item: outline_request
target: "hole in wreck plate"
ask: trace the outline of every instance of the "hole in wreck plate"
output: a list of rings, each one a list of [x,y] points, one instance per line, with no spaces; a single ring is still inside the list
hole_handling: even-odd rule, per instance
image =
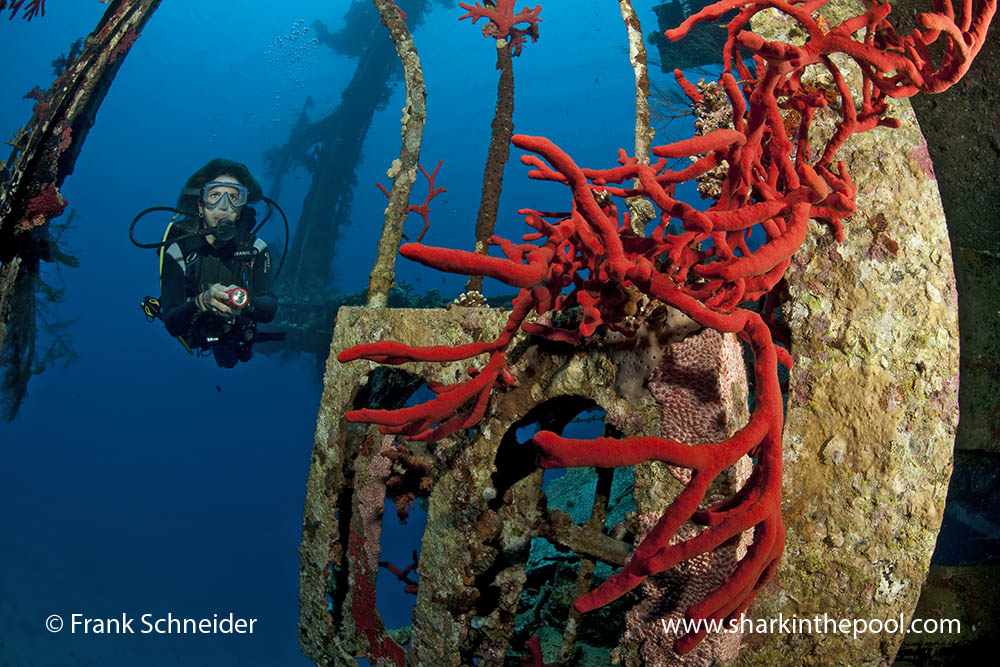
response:
[[[387,498],[385,503],[382,527],[380,565],[376,580],[376,598],[378,610],[387,629],[401,628],[411,625],[411,619],[416,599],[416,587],[420,580],[414,560],[419,558],[421,542],[427,519],[427,511],[417,501],[411,508],[405,525],[398,520],[394,502]]]

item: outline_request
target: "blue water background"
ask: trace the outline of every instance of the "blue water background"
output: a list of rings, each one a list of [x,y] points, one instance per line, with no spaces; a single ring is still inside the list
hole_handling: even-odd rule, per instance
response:
[[[0,424],[0,656],[7,665],[308,665],[297,645],[298,552],[305,485],[321,386],[310,360],[262,355],[229,371],[188,355],[158,325],[145,322],[138,300],[157,291],[155,255],[130,245],[126,228],[134,215],[147,206],[172,204],[188,175],[216,155],[244,161],[267,188],[262,152],[284,144],[308,94],[314,98],[313,120],[332,111],[354,71],[355,61],[318,44],[310,24],[318,18],[336,31],[349,2],[309,1],[279,3],[164,1],[129,53],[96,118],[76,167],[61,189],[77,217],[66,244],[79,252],[81,267],[61,270],[67,299],[56,308],[60,320],[76,320],[69,330],[79,361],[35,377],[16,421]],[[548,1],[542,10],[541,39],[516,59],[515,132],[548,136],[586,167],[614,167],[619,146],[632,151],[634,89],[625,32],[616,2]],[[435,5],[415,34],[427,84],[429,109],[421,160],[429,169],[444,159],[437,181],[449,191],[433,201],[429,244],[471,249],[496,90],[495,49],[469,21],[456,21],[463,10]],[[93,0],[48,4],[46,16],[27,22],[0,20],[5,66],[1,83],[0,130],[5,139],[30,118],[33,101],[20,98],[36,85],[47,88],[53,80],[50,62],[95,26],[106,6]],[[349,225],[338,245],[333,292],[365,289],[386,200],[375,187],[400,149],[401,84],[385,109],[377,114],[365,143]],[[254,635],[104,636],[46,632],[43,623],[49,614],[107,618],[147,613],[201,618],[230,613],[258,620]],[[567,210],[569,203],[565,187],[531,182],[515,148],[507,168],[497,233],[515,239],[526,230],[516,208]],[[401,259],[397,280],[452,295],[460,292],[465,278],[439,274]],[[286,176],[279,200],[295,226],[310,177],[301,169]],[[150,219],[136,231],[142,239],[158,240],[164,221]],[[279,224],[269,224],[262,235],[276,249],[284,242]],[[655,27],[649,2],[635,2],[647,33]],[[426,184],[419,179],[411,201],[422,202]],[[414,215],[406,227],[412,237],[422,225]],[[487,293],[512,292],[488,280]],[[47,266],[45,277],[58,284],[60,278]],[[663,86],[670,79],[650,68]]]

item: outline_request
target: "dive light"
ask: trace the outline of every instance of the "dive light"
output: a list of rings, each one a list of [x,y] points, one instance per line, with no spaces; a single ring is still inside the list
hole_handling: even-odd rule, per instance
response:
[[[241,309],[248,303],[248,294],[246,290],[240,287],[234,287],[225,291],[228,298],[228,305]]]

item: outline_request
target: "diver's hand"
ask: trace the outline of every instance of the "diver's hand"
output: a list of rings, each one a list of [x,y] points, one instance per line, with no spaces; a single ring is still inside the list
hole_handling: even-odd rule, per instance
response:
[[[227,319],[234,317],[238,314],[238,309],[229,305],[229,301],[228,296],[225,291],[227,288],[218,283],[215,283],[202,292],[197,298],[198,303],[202,310],[210,312],[220,317]]]

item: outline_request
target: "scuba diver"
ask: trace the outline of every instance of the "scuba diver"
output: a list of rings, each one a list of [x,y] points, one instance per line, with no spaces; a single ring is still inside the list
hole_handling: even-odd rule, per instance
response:
[[[261,187],[244,164],[217,157],[190,176],[180,194],[176,209],[157,207],[141,212],[133,222],[129,234],[136,246],[160,249],[160,298],[146,297],[142,304],[148,320],[161,319],[170,335],[178,339],[190,353],[196,348],[206,355],[210,350],[220,367],[231,368],[250,359],[254,342],[263,338],[280,339],[284,334],[257,334],[257,324],[270,322],[275,317],[278,301],[272,292],[271,255],[266,243],[255,235],[270,214],[258,226],[255,209],[250,204],[263,200],[277,208],[276,204],[262,195]],[[176,213],[160,243],[142,245],[131,234],[138,219],[154,210],[170,210]]]

